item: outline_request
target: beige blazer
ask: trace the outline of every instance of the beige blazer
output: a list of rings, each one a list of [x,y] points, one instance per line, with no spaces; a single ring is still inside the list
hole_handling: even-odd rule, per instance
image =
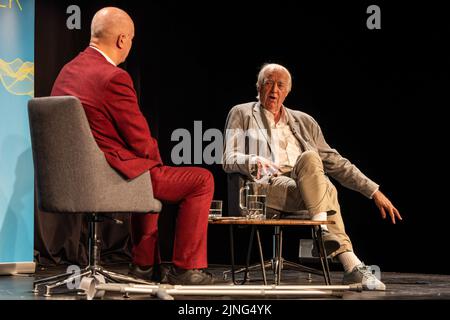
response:
[[[250,163],[251,156],[255,154],[273,160],[273,147],[271,137],[271,132],[266,118],[259,102],[251,102],[234,106],[230,111],[226,121],[223,160],[223,169],[228,173],[237,172],[249,177],[255,169]],[[289,125],[293,133],[298,140],[303,151],[310,150],[318,152],[323,162],[325,173],[347,188],[358,191],[370,199],[379,186],[362,173],[358,168],[347,159],[340,155],[337,150],[330,147],[325,140],[318,123],[309,115],[303,112],[285,107]],[[251,133],[241,135],[246,132]]]

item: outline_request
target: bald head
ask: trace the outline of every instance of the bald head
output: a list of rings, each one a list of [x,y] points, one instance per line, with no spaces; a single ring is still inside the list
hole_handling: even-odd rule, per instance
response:
[[[118,64],[124,61],[128,55],[134,35],[134,24],[130,16],[124,11],[115,7],[105,7],[98,11],[93,17],[91,25],[91,36],[90,45],[96,47],[104,52]]]

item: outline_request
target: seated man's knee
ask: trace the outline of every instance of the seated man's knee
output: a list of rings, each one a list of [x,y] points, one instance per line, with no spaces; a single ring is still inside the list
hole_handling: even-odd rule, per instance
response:
[[[322,161],[319,154],[315,151],[308,150],[308,151],[303,152],[299,157],[296,164],[297,169],[299,169],[309,165],[317,165],[322,166]]]
[[[321,161],[320,154],[319,156],[318,152],[311,150],[309,150],[302,153],[299,158],[299,161],[309,162],[312,161]]]
[[[202,178],[203,183],[204,187],[209,188],[213,190],[214,188],[214,178],[212,174],[209,170],[202,168],[198,168],[197,167],[198,173]]]
[[[208,187],[213,188],[214,188],[214,177],[212,173],[208,170],[204,169],[205,171],[205,182]]]

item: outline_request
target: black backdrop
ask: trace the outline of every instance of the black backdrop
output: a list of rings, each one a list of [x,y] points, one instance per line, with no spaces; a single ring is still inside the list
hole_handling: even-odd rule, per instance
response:
[[[159,142],[165,164],[171,164],[170,153],[176,142],[170,142],[171,133],[177,128],[186,128],[193,134],[194,120],[202,121],[203,129],[218,128],[222,130],[227,113],[233,105],[254,100],[256,75],[263,62],[276,62],[287,66],[293,77],[293,90],[286,100],[287,106],[307,112],[318,120],[328,142],[357,165],[366,174],[381,185],[381,190],[393,201],[404,217],[404,221],[394,226],[382,220],[374,203],[357,193],[338,186],[344,220],[357,254],[368,264],[376,264],[386,271],[449,273],[440,259],[446,254],[448,217],[446,166],[444,135],[446,123],[443,113],[449,102],[446,91],[450,84],[448,39],[450,32],[444,9],[428,1],[424,4],[347,1],[309,5],[295,2],[231,1],[192,2],[158,1],[117,1],[41,1],[36,1],[36,96],[49,95],[52,84],[62,66],[88,45],[90,20],[95,12],[106,5],[115,5],[127,10],[135,21],[136,35],[131,53],[123,67],[129,71],[135,83],[142,110]],[[209,230],[209,263],[228,263],[227,229],[214,225]],[[226,200],[226,179],[220,165],[202,165],[214,173],[216,185],[215,198]],[[66,7],[77,3],[81,9],[82,30],[67,30],[66,25]],[[377,3],[381,8],[382,30],[366,29],[366,7]],[[288,229],[285,242],[287,259],[295,260],[298,248],[298,233]],[[38,248],[49,225],[41,222],[36,241]],[[246,238],[242,236],[239,241],[243,250]],[[267,233],[267,247],[271,243]]]

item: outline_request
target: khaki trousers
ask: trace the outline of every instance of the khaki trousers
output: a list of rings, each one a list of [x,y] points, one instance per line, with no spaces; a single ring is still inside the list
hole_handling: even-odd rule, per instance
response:
[[[292,171],[286,175],[273,178],[271,184],[272,194],[278,197],[277,202],[282,195],[285,196],[285,203],[290,211],[307,210],[310,216],[314,215],[320,212],[328,212],[328,221],[334,221],[335,224],[328,225],[328,230],[336,236],[341,245],[340,249],[333,253],[333,257],[341,253],[348,251],[353,251],[352,243],[345,231],[345,227],[342,219],[341,212],[338,200],[338,196],[336,188],[325,174],[322,161],[318,153],[314,151],[306,151],[301,154],[297,160],[296,164]],[[268,197],[268,206],[270,206],[270,191]],[[275,208],[276,209],[287,209],[285,208]]]

